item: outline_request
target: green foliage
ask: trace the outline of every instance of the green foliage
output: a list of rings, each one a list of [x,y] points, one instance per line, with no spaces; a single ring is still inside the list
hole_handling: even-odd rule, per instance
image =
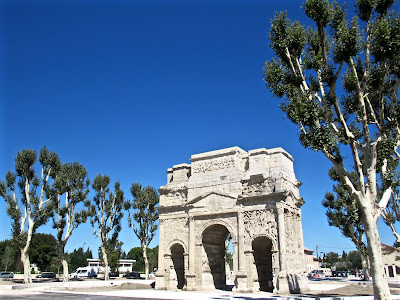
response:
[[[5,241],[0,241],[0,270],[9,271],[14,271],[15,273],[16,269],[17,263],[19,259],[19,252],[16,243],[12,240],[3,240]]]
[[[90,202],[87,198],[89,191],[89,181],[86,170],[83,166],[76,162],[68,163],[62,165],[58,173],[57,173],[53,189],[47,189],[48,196],[50,194],[53,201],[54,212],[53,217],[53,228],[57,229],[57,239],[63,250],[68,239],[72,233],[72,231],[87,220],[89,213],[89,208],[83,209],[83,203],[86,207],[90,206]],[[66,199],[60,199],[63,194]]]
[[[128,252],[127,257],[128,259],[132,259],[136,260],[132,267],[133,271],[140,272],[144,272],[145,270],[143,255],[143,251],[141,247],[134,247]],[[158,266],[158,252],[159,246],[155,246],[157,247],[147,249],[147,253],[149,262],[149,270],[151,271],[155,270]]]
[[[349,263],[349,265],[350,269],[355,270],[361,270],[362,268],[360,252],[358,251],[350,251],[348,255],[347,260]]]
[[[363,241],[364,229],[360,218],[361,212],[357,203],[349,191],[346,185],[337,173],[333,167],[329,172],[330,178],[338,183],[333,187],[334,193],[327,192],[324,199],[321,204],[327,209],[326,213],[329,225],[339,228],[343,235],[351,239],[359,251],[361,251],[366,258],[367,254],[367,248]],[[353,171],[351,178],[356,185],[357,176]]]
[[[97,175],[94,179],[92,186],[95,192],[92,203],[89,210],[90,216],[90,221],[94,230],[94,234],[100,239],[102,249],[107,253],[107,244],[116,245],[119,233],[121,229],[121,220],[123,216],[123,212],[122,211],[124,203],[124,193],[120,188],[120,183],[116,182],[114,186],[114,194],[109,190],[110,178],[105,175]],[[103,254],[103,258],[105,269],[105,280],[108,280],[108,259]],[[110,258],[115,260],[115,255]],[[109,240],[113,241],[110,244]],[[109,237],[110,233],[112,237]]]
[[[46,271],[50,271],[50,268],[54,260],[58,255],[58,244],[56,238],[50,234],[37,233],[33,235],[29,251],[29,255],[31,260],[31,263],[35,263],[42,272]]]
[[[159,202],[159,196],[157,192],[154,188],[150,187],[143,187],[138,183],[134,183],[131,187],[131,193],[133,197],[133,202],[125,202],[125,209],[127,209],[129,213],[128,220],[130,226],[133,230],[135,234],[139,239],[142,246],[148,247],[154,236],[154,234],[158,227],[156,223],[158,219],[158,212],[155,207]],[[134,225],[135,221],[138,225],[137,227]],[[134,209],[131,214],[130,208]]]
[[[112,232],[112,236],[111,239],[116,240],[121,229],[121,225],[120,222],[123,216],[124,193],[120,188],[120,183],[116,182],[114,186],[114,193],[111,192],[109,188],[110,178],[105,175],[97,175],[94,180],[92,186],[95,192],[90,210],[91,223],[96,232],[96,225],[98,229],[97,233],[100,237],[101,241],[105,245],[108,239],[108,235]]]
[[[92,252],[88,249],[84,252],[82,247],[81,247],[77,249],[74,249],[74,251],[70,253],[66,253],[66,258],[68,262],[69,272],[70,273],[74,272],[77,268],[82,267],[84,267],[88,265],[87,259],[89,258],[93,258]]]
[[[144,272],[144,266],[143,251],[141,247],[134,247],[128,252],[127,257],[128,259],[132,259],[136,261],[133,265],[132,267],[133,271],[140,272]]]
[[[112,272],[116,272],[118,270],[119,264],[119,260],[124,258],[124,252],[122,251],[122,247],[123,243],[121,242],[115,241],[117,240],[108,239],[107,243],[106,244],[106,250],[108,262],[110,268]],[[103,260],[103,254],[100,246],[98,252],[99,258],[102,262]]]
[[[340,261],[338,253],[333,252],[329,252],[325,254],[324,261],[328,263],[331,266],[336,265],[334,264]]]
[[[36,151],[29,149],[23,150],[16,155],[15,160],[15,173],[8,171],[6,175],[6,181],[0,181],[0,195],[6,200],[7,206],[7,213],[12,221],[12,230],[13,238],[20,249],[29,245],[29,241],[30,237],[28,233],[30,225],[33,233],[39,227],[47,222],[52,213],[53,208],[50,201],[44,197],[44,193],[51,185],[52,180],[60,168],[61,164],[57,154],[49,151],[45,146],[40,150],[39,157],[37,157]],[[40,178],[36,175],[35,165],[38,158],[41,169]]]
[[[270,42],[276,56],[265,63],[264,76],[266,87],[281,100],[280,107],[290,120],[298,126],[300,143],[306,148],[322,152],[331,162],[340,180],[336,190],[337,198],[332,194],[326,194],[325,204],[328,209],[330,224],[340,227],[344,235],[353,235],[357,226],[362,223],[368,243],[368,250],[374,278],[374,293],[376,298],[388,298],[390,293],[382,272],[383,268],[377,224],[377,220],[388,203],[390,192],[399,186],[397,169],[400,156],[397,150],[400,144],[400,111],[398,93],[400,82],[400,17],[390,11],[394,0],[355,0],[355,16],[348,15],[345,6],[339,6],[336,1],[322,0],[306,0],[304,6],[305,13],[312,21],[313,27],[306,30],[298,21],[291,22],[285,13],[277,13],[271,21]],[[356,235],[361,236],[361,228]]]

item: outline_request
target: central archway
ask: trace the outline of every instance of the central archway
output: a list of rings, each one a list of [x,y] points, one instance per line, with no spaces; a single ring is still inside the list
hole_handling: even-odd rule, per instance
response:
[[[270,239],[264,236],[261,236],[254,239],[252,243],[252,247],[254,259],[255,269],[256,267],[257,280],[259,284],[259,290],[262,291],[273,292],[273,279],[272,256],[272,243]]]
[[[202,242],[204,251],[203,266],[202,274],[203,288],[212,288],[221,289],[225,290],[227,288],[226,283],[226,265],[225,259],[226,245],[226,241],[229,234],[229,230],[224,226],[219,224],[215,224],[208,227],[204,230],[202,237]]]

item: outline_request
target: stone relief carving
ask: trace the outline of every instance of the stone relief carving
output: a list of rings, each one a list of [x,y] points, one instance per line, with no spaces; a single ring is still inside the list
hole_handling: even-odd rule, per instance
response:
[[[170,189],[164,188],[165,189],[160,189],[160,194],[164,195],[165,199],[165,203],[168,205],[176,205],[180,204],[185,203],[187,199],[187,195],[188,191],[187,187],[183,187],[181,188]]]
[[[235,158],[233,157],[230,157],[226,158],[216,158],[216,159],[199,162],[193,163],[192,166],[192,172],[195,174],[204,173],[218,170],[231,168],[235,167]]]
[[[274,178],[270,178],[264,179],[265,178],[261,178],[258,180],[251,179],[248,181],[246,181],[242,183],[242,189],[243,187],[242,194],[244,196],[250,196],[262,193],[270,193],[274,192],[275,184],[275,180]]]
[[[184,217],[180,218],[164,219],[163,224],[165,229],[165,233],[164,238],[165,245],[169,245],[173,240],[177,239],[185,241],[188,240],[188,218]]]
[[[245,232],[245,245],[251,245],[252,240],[254,236],[261,234],[267,234],[276,240],[277,232],[277,224],[276,219],[274,213],[272,209],[268,209],[264,210],[244,211],[243,214],[243,220]]]

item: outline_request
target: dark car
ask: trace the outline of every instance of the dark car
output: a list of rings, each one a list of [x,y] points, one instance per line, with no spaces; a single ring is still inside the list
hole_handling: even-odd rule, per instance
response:
[[[139,279],[141,278],[139,273],[135,272],[130,272],[125,274],[122,276],[128,279]]]
[[[0,272],[0,278],[14,278],[14,274],[11,272]]]
[[[37,278],[56,278],[56,274],[53,272],[43,272],[43,273],[37,276]]]
[[[119,276],[119,272],[110,272],[109,275],[110,278],[118,278]]]

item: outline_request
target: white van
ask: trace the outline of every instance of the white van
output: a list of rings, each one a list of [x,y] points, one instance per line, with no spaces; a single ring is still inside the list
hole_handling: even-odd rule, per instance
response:
[[[93,267],[78,267],[75,272],[70,275],[70,278],[96,278],[97,276],[97,270]]]

